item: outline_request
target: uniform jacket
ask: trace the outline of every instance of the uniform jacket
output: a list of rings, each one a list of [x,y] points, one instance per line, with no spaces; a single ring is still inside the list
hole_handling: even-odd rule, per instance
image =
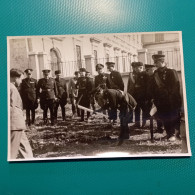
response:
[[[111,89],[107,89],[106,91],[105,89],[103,96],[106,101],[107,101],[107,105],[105,105],[105,108],[108,107],[112,109],[120,109],[118,110],[122,111],[128,107],[132,110],[136,107],[137,104],[135,100],[129,93],[125,93],[119,90]]]
[[[68,100],[67,99],[67,91],[66,80],[62,78],[58,79],[60,80],[56,79],[55,78],[58,93],[57,97],[60,99]]]
[[[78,90],[76,86],[77,82],[78,81],[74,78],[73,78],[71,79],[70,80],[68,86],[68,90],[70,98],[73,97],[77,97],[78,95]]]
[[[106,88],[110,88],[111,87],[110,84],[109,78],[109,74],[104,73],[96,76],[95,77],[94,84],[96,89],[99,85],[105,85]]]
[[[173,110],[178,109],[181,107],[181,103],[180,84],[179,79],[176,70],[167,68],[168,67],[162,67],[164,68],[157,69],[154,73],[151,83],[151,84],[148,89],[149,90],[148,94],[154,99],[154,102],[157,107],[157,109],[160,108],[167,110]]]
[[[145,100],[146,98],[147,88],[147,84],[149,81],[149,77],[145,71],[144,71],[140,73],[137,73],[131,72],[129,75],[128,83],[127,88],[127,92],[133,96],[136,100]]]
[[[91,90],[92,92],[93,86],[93,82],[91,78],[81,77],[79,77],[76,86],[78,89],[78,93],[85,93],[90,94]]]
[[[115,71],[115,70],[111,72],[109,76],[111,77],[109,77],[110,87],[112,89],[121,89],[119,90],[124,91],[124,82],[123,82],[121,74],[117,71]]]
[[[13,130],[22,130],[26,129],[25,120],[23,113],[23,106],[21,97],[17,89],[14,84],[10,83],[10,129]]]
[[[34,106],[35,103],[37,99],[36,92],[37,84],[37,80],[33,78],[27,78],[23,79],[20,87],[20,91],[23,102],[24,109],[25,108],[28,106]]]
[[[51,78],[47,79],[43,78],[39,80],[37,86],[37,97],[40,98],[41,101],[52,99],[53,99],[58,96],[58,92],[56,83],[55,79]]]
[[[78,80],[78,84],[77,82],[76,86],[78,89],[78,98],[79,100],[77,101],[81,101],[78,103],[83,106],[88,106],[86,105],[90,104],[91,97],[91,93],[93,88],[93,83],[91,79],[89,78],[83,77],[79,77]]]

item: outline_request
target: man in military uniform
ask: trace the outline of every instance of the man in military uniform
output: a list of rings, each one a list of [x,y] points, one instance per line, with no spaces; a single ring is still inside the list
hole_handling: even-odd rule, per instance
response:
[[[122,77],[120,73],[118,71],[114,70],[114,67],[115,63],[113,62],[106,62],[107,68],[110,73],[109,81],[110,83],[110,88],[113,89],[118,89],[122,91],[124,91],[124,83],[122,79]]]
[[[111,88],[110,83],[108,77],[109,79],[109,75],[103,72],[105,71],[103,71],[104,65],[102,64],[97,64],[96,66],[96,70],[98,73],[97,77],[96,75],[95,78],[94,82],[95,88],[96,88],[101,85],[101,86],[104,85],[106,89],[107,88]]]
[[[100,88],[99,94],[103,99],[104,104],[100,106],[103,108],[101,109],[107,109],[112,111],[113,110],[118,109],[120,112],[119,116],[120,120],[120,128],[119,141],[118,145],[121,145],[125,139],[129,139],[129,130],[128,123],[130,122],[130,118],[133,113],[133,111],[136,106],[136,102],[134,98],[129,94],[119,90],[113,89],[104,89]]]
[[[154,73],[151,85],[149,91],[154,100],[154,103],[157,108],[157,114],[159,118],[163,123],[167,134],[167,139],[170,141],[175,141],[175,129],[177,129],[180,125],[180,115],[181,103],[180,84],[178,76],[176,70],[167,68],[166,64],[165,63],[165,55],[156,54],[152,56],[152,57],[157,68],[157,69]]]
[[[145,64],[145,68],[146,74],[150,77],[147,79],[149,79],[147,83],[147,88],[151,88],[150,87],[152,80],[155,69],[155,65],[149,64]],[[147,115],[149,115],[149,114],[151,110],[153,105],[152,101],[152,97],[151,99],[150,94],[147,94],[147,98],[146,109],[148,113]],[[163,130],[163,125],[162,121],[157,118],[159,117],[156,117],[157,124],[157,128],[156,133],[163,133],[164,129]]]
[[[33,125],[34,125],[35,119],[35,110],[38,106],[36,93],[37,81],[36,79],[32,78],[32,69],[27,69],[24,71],[26,74],[26,78],[22,80],[21,86],[20,87],[20,91],[23,103],[23,108],[26,109],[26,123],[28,126]],[[31,114],[31,118],[30,116]]]
[[[145,64],[145,70],[149,77],[153,77],[152,76],[154,73],[155,69],[155,65],[149,64]]]
[[[94,87],[94,78],[92,77],[90,72],[86,70],[86,75],[85,75],[91,83],[92,85],[92,90]],[[95,110],[95,100],[93,95],[91,93],[90,100],[90,104],[93,110]]]
[[[106,62],[107,68],[110,73],[109,77],[110,89],[114,89],[124,91],[124,83],[122,79],[122,77],[120,73],[118,71],[114,70],[114,67],[115,63],[113,62]],[[109,114],[109,119],[114,121],[112,122],[115,123],[117,118],[117,109],[113,109],[112,112],[107,113]]]
[[[79,76],[78,81],[76,85],[76,86],[78,89],[78,104],[84,107],[89,108],[90,108],[90,102],[91,92],[93,88],[93,84],[90,80],[90,79],[85,76],[86,70],[85,68],[80,68],[80,78]],[[81,110],[81,121],[84,121],[84,110]],[[88,120],[90,116],[90,112],[87,112],[87,120]]]
[[[97,64],[96,66],[96,70],[98,73],[99,74],[95,76],[94,84],[95,88],[96,89],[101,86],[101,88],[106,89],[110,88],[109,74],[103,72],[105,71],[103,71],[104,65],[102,64]],[[103,104],[101,103],[102,99],[100,97],[99,99],[99,94],[96,93],[95,96],[95,98],[99,105]],[[106,114],[106,110],[103,110],[103,114],[107,115]],[[104,121],[108,121],[107,120],[104,116],[103,119]]]
[[[137,103],[137,106],[135,110],[135,123],[134,127],[138,127],[139,128],[141,126],[140,121],[140,112],[142,109],[142,127],[144,127],[149,116],[147,116],[146,106],[146,102],[147,98],[146,96],[147,88],[148,76],[144,70],[143,72],[143,63],[141,62],[132,62],[133,72],[131,72],[129,76],[127,88],[127,92],[134,97]]]
[[[62,120],[65,121],[65,106],[67,103],[67,89],[66,82],[64,78],[61,78],[61,72],[60,70],[56,70],[55,73],[56,77],[55,79],[57,87],[58,94],[57,96],[58,100],[55,102],[54,113],[55,119],[57,122],[57,115],[59,105],[61,107],[62,115]]]
[[[68,86],[69,97],[72,105],[72,118],[74,118],[76,113],[77,110],[77,116],[81,117],[80,116],[80,111],[77,106],[76,103],[78,96],[78,90],[76,86],[79,76],[79,71],[75,71],[74,76],[74,77],[70,79]]]
[[[49,77],[50,70],[46,69],[42,71],[43,73],[44,78],[43,78],[38,81],[37,88],[37,96],[39,100],[40,98],[40,104],[41,108],[43,111],[43,116],[44,124],[46,124],[48,120],[47,118],[47,114],[48,108],[50,111],[51,125],[54,125],[54,104],[57,99],[58,93],[56,84],[55,79]],[[40,91],[41,89],[41,93]]]

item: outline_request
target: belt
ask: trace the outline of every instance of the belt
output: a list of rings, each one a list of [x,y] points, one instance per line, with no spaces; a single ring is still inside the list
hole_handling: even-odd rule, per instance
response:
[[[43,89],[42,91],[45,92],[54,90],[52,89]]]

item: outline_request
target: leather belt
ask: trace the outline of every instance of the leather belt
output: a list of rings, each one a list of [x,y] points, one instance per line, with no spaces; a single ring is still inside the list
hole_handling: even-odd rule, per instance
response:
[[[44,89],[41,91],[45,92],[48,91],[52,91],[54,89]]]

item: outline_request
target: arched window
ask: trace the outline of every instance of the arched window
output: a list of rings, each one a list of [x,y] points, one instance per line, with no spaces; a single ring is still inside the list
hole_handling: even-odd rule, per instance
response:
[[[60,69],[60,60],[57,53],[55,49],[51,49],[50,51],[51,63],[51,69],[53,75],[55,71]]]

